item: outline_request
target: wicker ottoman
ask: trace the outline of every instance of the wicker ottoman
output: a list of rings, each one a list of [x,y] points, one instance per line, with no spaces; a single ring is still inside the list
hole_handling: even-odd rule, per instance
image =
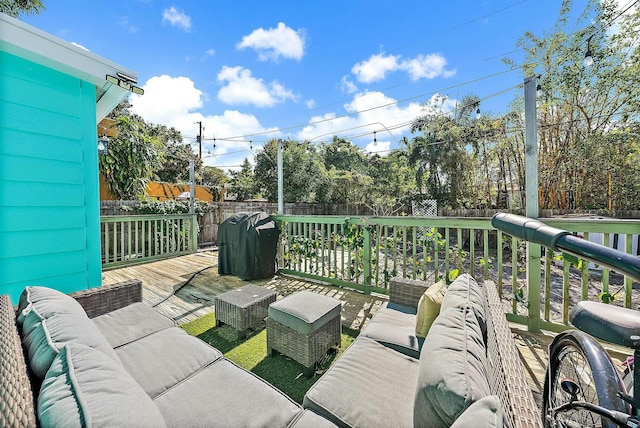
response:
[[[216,296],[214,301],[215,309],[216,325],[227,324],[238,330],[238,337],[242,338],[246,337],[247,329],[251,328],[254,329],[262,324],[267,316],[267,310],[270,304],[276,301],[277,292],[254,285],[250,284]]]
[[[277,351],[295,360],[304,366],[304,376],[311,377],[314,373],[316,363],[334,346],[341,346],[341,302],[336,299],[307,291],[300,291],[271,304],[268,309],[268,317],[266,321],[267,335],[267,352],[270,356]]]

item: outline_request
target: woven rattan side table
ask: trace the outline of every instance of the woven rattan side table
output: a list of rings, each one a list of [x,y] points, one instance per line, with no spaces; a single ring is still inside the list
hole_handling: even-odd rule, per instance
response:
[[[272,303],[276,301],[277,293],[276,291],[266,289],[255,285],[250,284],[229,291],[214,297],[216,325],[227,324],[238,330],[238,338],[244,338],[249,328],[254,329],[262,324],[267,316],[268,307]]]
[[[341,345],[341,302],[336,299],[307,291],[300,291],[270,305],[266,322],[267,334],[267,352],[269,356],[277,351],[293,359],[304,366],[303,374],[307,377],[311,377],[315,370],[315,365],[332,347]]]

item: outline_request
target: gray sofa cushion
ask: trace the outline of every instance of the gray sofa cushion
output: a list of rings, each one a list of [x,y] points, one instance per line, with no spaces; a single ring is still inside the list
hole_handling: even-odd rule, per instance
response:
[[[268,316],[272,319],[303,334],[309,334],[313,332],[335,318],[340,317],[341,311],[341,302],[333,298],[304,290],[292,294],[279,301],[272,303],[268,309]]]
[[[474,310],[482,328],[486,332],[486,313],[485,309],[486,293],[483,286],[479,285],[474,278],[468,274],[464,274],[457,277],[448,287],[442,302],[441,308],[441,312],[451,307],[457,307],[466,305],[470,305]]]
[[[503,428],[503,411],[501,403],[497,396],[493,395],[481,398],[464,411],[450,428],[465,428],[469,427],[480,428]]]
[[[25,317],[30,311],[35,309],[44,320],[58,313],[65,314],[73,314],[86,316],[86,313],[81,305],[72,297],[57,290],[46,287],[36,286],[25,287],[19,299],[17,317],[16,321],[20,329],[22,329]],[[21,330],[22,335],[29,332]]]
[[[307,409],[305,409],[299,413],[295,419],[288,425],[288,428],[334,428],[337,426],[335,424],[312,411]]]
[[[43,382],[38,399],[38,416],[41,427],[161,427],[166,426],[157,408],[149,397],[121,366],[97,350],[75,343],[70,343],[61,350],[54,360]]]
[[[313,385],[304,397],[303,406],[314,411],[340,426],[367,427],[380,426],[413,427],[413,403],[419,364],[418,360],[390,349],[369,338],[359,336],[335,364]]]
[[[141,302],[137,302],[122,308],[94,318],[92,320],[113,348],[117,348],[121,346],[161,330],[175,326],[174,321],[167,317],[157,312],[152,308]]]
[[[124,367],[152,399],[191,376],[214,361],[222,358],[222,354],[216,349],[196,338],[189,335],[182,329],[175,327],[162,330],[117,348],[116,352]]]
[[[220,359],[157,397],[154,401],[168,426],[185,427],[286,427],[300,411],[300,407],[285,395],[265,381],[225,359]]]
[[[421,352],[419,372],[413,413],[415,426],[448,427],[473,403],[481,398],[490,394],[486,370],[486,350],[476,315],[471,307],[459,305],[442,311],[430,329]]]
[[[86,315],[79,315],[72,313],[56,313],[45,319],[36,310],[32,308],[23,319],[23,331],[29,332],[22,336],[22,342],[26,351],[28,363],[34,374],[40,379],[44,377],[54,358],[63,347],[70,343],[79,343],[97,349],[119,364],[119,360],[114,351],[104,337],[93,323]]]
[[[419,358],[420,352],[424,339],[416,337],[416,320],[415,309],[390,303],[377,311],[377,312],[362,331],[361,336],[370,338],[379,342],[393,349],[415,358]]]

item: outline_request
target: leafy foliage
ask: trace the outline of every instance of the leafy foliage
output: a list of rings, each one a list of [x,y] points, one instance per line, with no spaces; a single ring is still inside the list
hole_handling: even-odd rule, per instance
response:
[[[22,14],[38,14],[46,9],[42,0],[0,0],[0,12],[1,12],[13,17],[18,17]]]

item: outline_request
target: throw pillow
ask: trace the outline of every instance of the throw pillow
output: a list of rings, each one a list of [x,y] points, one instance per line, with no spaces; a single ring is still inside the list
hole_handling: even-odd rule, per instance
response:
[[[434,321],[440,312],[441,306],[447,287],[446,281],[444,279],[428,287],[419,300],[416,317],[416,336],[424,338],[427,334]]]
[[[42,384],[37,403],[38,419],[42,428],[61,426],[71,427],[164,427],[165,423],[157,407],[146,393],[122,367],[98,350],[76,343],[71,343],[63,348],[57,355],[51,365]]]

